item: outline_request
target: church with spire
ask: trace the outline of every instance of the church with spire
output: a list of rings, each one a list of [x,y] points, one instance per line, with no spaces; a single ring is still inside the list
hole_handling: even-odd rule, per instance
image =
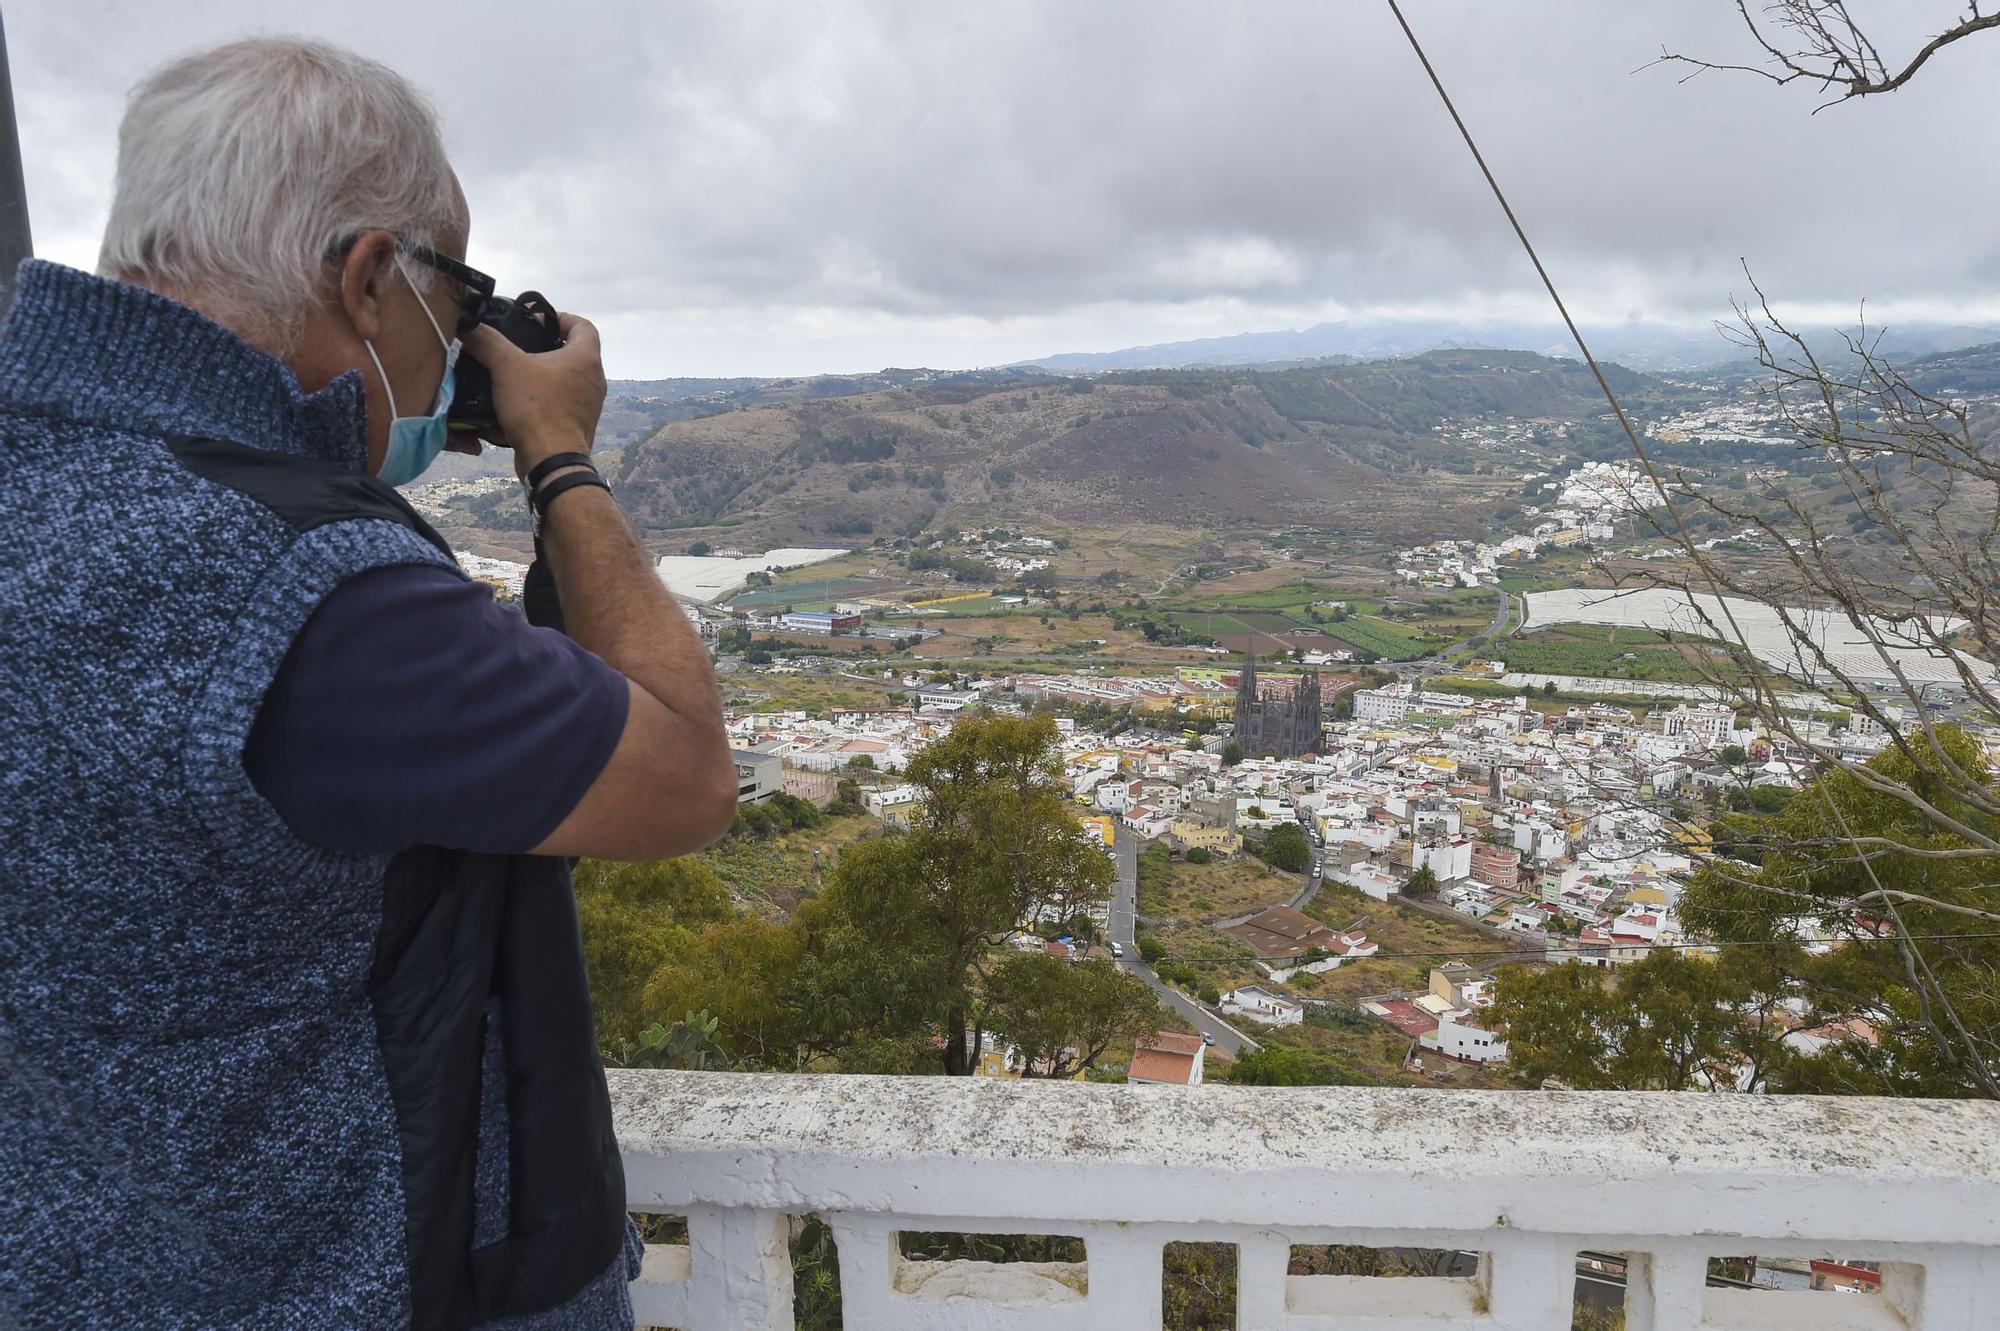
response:
[[[1247,654],[1240,676],[1234,715],[1234,735],[1246,756],[1256,757],[1269,752],[1280,758],[1292,758],[1319,751],[1322,738],[1322,699],[1318,671],[1307,669],[1288,695],[1269,698],[1262,697],[1258,683],[1254,653]]]

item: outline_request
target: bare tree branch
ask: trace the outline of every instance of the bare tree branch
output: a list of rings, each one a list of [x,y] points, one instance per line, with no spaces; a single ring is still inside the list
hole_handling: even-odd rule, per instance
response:
[[[1682,82],[1712,70],[1754,74],[1781,86],[1799,82],[1816,85],[1820,93],[1835,93],[1815,111],[1853,99],[1891,92],[1907,84],[1941,49],[1987,29],[2000,28],[2000,14],[1983,15],[1977,2],[1969,4],[1965,17],[1931,38],[1893,70],[1850,12],[1847,0],[1775,0],[1753,13],[1748,0],[1736,0],[1736,7],[1753,41],[1765,55],[1762,66],[1717,62],[1665,50],[1654,63],[1690,66]]]

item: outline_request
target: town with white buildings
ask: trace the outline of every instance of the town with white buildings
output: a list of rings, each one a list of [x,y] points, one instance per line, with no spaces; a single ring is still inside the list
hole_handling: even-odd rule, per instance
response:
[[[1118,835],[1223,859],[1245,854],[1245,839],[1296,823],[1310,839],[1314,863],[1299,885],[1340,884],[1387,907],[1440,911],[1486,932],[1496,954],[1619,969],[1664,946],[1700,952],[1704,941],[1683,930],[1675,909],[1703,842],[1693,819],[1676,815],[1732,791],[1794,787],[1809,768],[1794,742],[1757,733],[1726,707],[1690,700],[1656,706],[1641,720],[1619,705],[1575,705],[1551,714],[1522,696],[1484,697],[1419,688],[1407,681],[1351,692],[1351,716],[1326,723],[1319,751],[1288,759],[1230,754],[1227,725],[1195,739],[1172,718],[1225,714],[1238,682],[1232,671],[1185,668],[1178,675],[1115,678],[1021,674],[929,681],[910,675],[904,705],[739,713],[728,721],[732,743],[799,772],[831,773],[859,766],[876,773],[865,807],[887,823],[906,816],[918,795],[894,776],[971,706],[1004,713],[1091,703],[1133,706],[1162,718],[1158,728],[1135,726],[1109,736],[1059,714],[1064,773],[1085,824],[1110,852]],[[1214,1012],[1246,1031],[1299,1022],[1312,1004],[1291,982],[1378,953],[1364,930],[1341,931],[1281,902],[1221,928],[1255,952],[1260,978],[1222,994]],[[1490,970],[1455,962],[1434,972],[1427,990],[1370,995],[1359,1009],[1411,1037],[1413,1059],[1502,1064],[1506,1046],[1480,1019],[1492,996]],[[1865,756],[1881,748],[1881,730],[1860,717],[1847,726],[1820,719],[1806,738]],[[1424,884],[1424,900],[1409,900],[1413,881]]]

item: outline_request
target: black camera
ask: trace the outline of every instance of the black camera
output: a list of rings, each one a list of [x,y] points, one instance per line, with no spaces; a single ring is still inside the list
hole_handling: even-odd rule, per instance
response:
[[[493,328],[525,352],[537,353],[557,349],[564,345],[556,310],[540,292],[526,291],[517,298],[489,297],[480,322]],[[480,435],[497,428],[490,371],[470,355],[461,355],[457,363],[453,401],[446,418],[449,430]]]

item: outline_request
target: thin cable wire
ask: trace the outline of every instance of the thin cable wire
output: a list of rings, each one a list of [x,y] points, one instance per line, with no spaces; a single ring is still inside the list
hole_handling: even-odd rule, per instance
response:
[[[1644,459],[1645,451],[1634,428],[1579,329],[1501,187],[1497,181],[1396,0],[1387,0],[1390,8],[1544,285],[1578,348],[1635,449]]]

